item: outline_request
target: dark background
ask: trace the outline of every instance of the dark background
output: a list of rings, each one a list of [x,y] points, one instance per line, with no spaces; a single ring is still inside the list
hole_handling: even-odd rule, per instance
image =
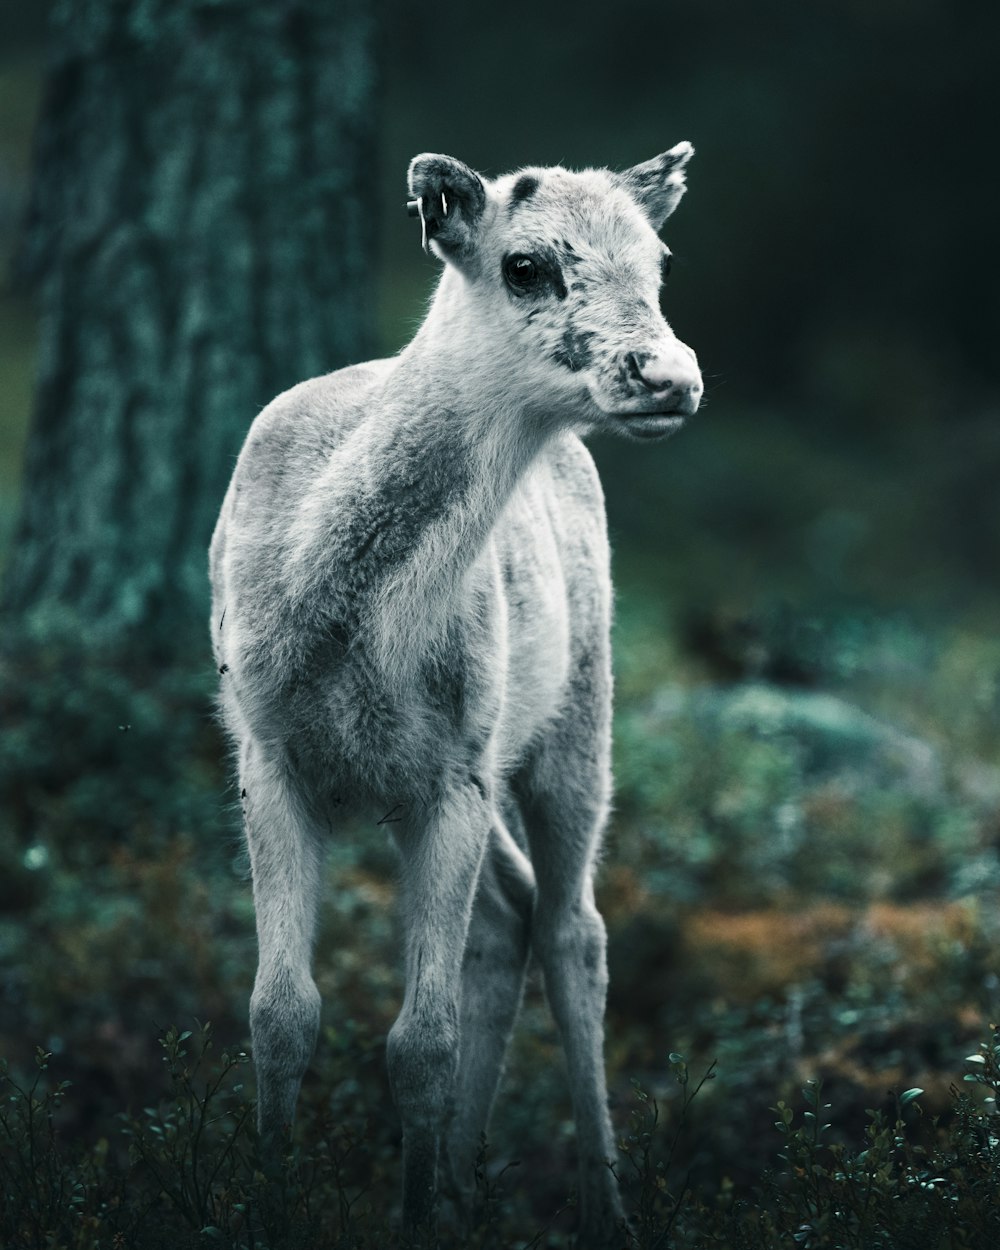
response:
[[[390,9],[380,204],[385,208],[383,312],[388,345],[407,337],[418,292],[413,232],[395,208],[408,156],[424,148],[451,152],[491,174],[528,162],[625,166],[687,138],[697,149],[685,202],[664,231],[677,257],[666,309],[679,335],[697,349],[708,384],[708,407],[691,436],[652,456],[599,445],[619,545],[656,559],[665,578],[677,577],[675,548],[694,527],[725,569],[711,570],[750,596],[784,585],[807,595],[859,594],[893,603],[936,604],[977,593],[998,565],[997,514],[990,497],[996,459],[995,370],[998,308],[989,127],[996,110],[997,17],[988,8],[940,3],[726,4],[505,5],[502,21],[458,8],[429,21],[417,6]]]
[[[695,146],[687,196],[663,233],[676,256],[665,308],[678,336],[698,350],[708,396],[702,412],[676,440],[656,448],[596,442],[616,556],[617,799],[600,889],[610,935],[609,1063],[615,1124],[627,1125],[634,1078],[677,1109],[669,1053],[684,1052],[695,1070],[720,1060],[685,1149],[696,1189],[747,1188],[774,1159],[771,1107],[812,1075],[826,1077],[837,1135],[859,1141],[865,1112],[893,1089],[921,1085],[930,1111],[946,1113],[949,1087],[997,1007],[1000,855],[1000,692],[997,342],[1000,336],[996,195],[998,8],[940,0],[574,5],[423,5],[383,0],[377,142],[353,195],[377,221],[378,265],[370,271],[382,351],[397,351],[418,325],[436,274],[404,209],[406,163],[420,150],[446,151],[491,176],[525,163],[626,167],[688,138]],[[211,720],[208,640],[187,666],[167,667],[150,691],[107,661],[34,664],[0,759],[8,797],[0,830],[0,970],[4,975],[0,1048],[23,1064],[36,1041],[52,1051],[78,1088],[65,1133],[90,1141],[144,1092],[161,1026],[210,1016],[229,1046],[243,1043],[254,960],[252,916],[223,749]],[[334,1095],[338,1115],[369,1115],[389,1170],[396,1155],[380,1045],[400,1000],[392,918],[393,866],[379,830],[357,829],[336,840],[317,965],[326,1029],[304,1096],[306,1134]],[[21,453],[31,413],[37,306],[12,279],[30,181],[30,140],[43,77],[44,6],[0,5],[0,251],[8,267],[0,294],[0,542],[9,543],[17,514]],[[534,983],[494,1131],[498,1156],[527,1162],[518,1185],[535,1191],[531,1218],[546,1219],[564,1196],[573,1144],[553,1032]]]
[[[667,310],[679,336],[697,348],[708,383],[708,405],[694,432],[660,453],[635,455],[628,447],[598,446],[620,550],[648,555],[665,581],[693,576],[674,550],[695,525],[710,563],[705,594],[722,579],[751,599],[776,587],[809,597],[845,594],[921,610],[972,606],[989,587],[1000,540],[990,490],[995,462],[995,348],[998,326],[993,140],[998,15],[988,5],[840,1],[819,7],[772,2],[748,7],[719,3],[595,6],[508,4],[500,12],[449,3],[433,12],[391,1],[383,6],[380,144],[372,154],[370,181],[356,191],[379,221],[378,303],[383,349],[393,351],[411,335],[433,276],[403,210],[405,165],[417,150],[449,151],[490,175],[527,163],[626,166],[687,138],[696,146],[688,198],[665,232],[677,256]],[[26,194],[27,146],[38,91],[44,6],[5,6],[2,86],[0,228],[9,254]],[[7,294],[4,299],[3,512],[10,530],[17,481],[18,439],[28,417],[31,328],[30,310]]]

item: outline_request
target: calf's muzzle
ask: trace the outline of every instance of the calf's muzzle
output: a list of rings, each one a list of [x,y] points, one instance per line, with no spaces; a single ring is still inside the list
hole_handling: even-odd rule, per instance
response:
[[[697,410],[703,389],[701,376],[692,352],[679,342],[677,348],[669,354],[628,353],[626,360],[627,374],[637,393],[647,402],[652,399],[661,401],[660,411],[676,412],[681,415],[691,415]]]

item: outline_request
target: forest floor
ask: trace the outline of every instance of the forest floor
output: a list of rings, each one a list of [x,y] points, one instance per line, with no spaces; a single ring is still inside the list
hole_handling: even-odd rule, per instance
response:
[[[598,893],[609,931],[608,1063],[613,1121],[627,1149],[621,1167],[640,1245],[787,1244],[757,1220],[753,1241],[705,1229],[769,1202],[814,1165],[791,1164],[778,1103],[794,1109],[793,1132],[820,1081],[833,1154],[871,1149],[878,1115],[910,1124],[932,1154],[970,1111],[955,1091],[991,1093],[962,1081],[997,1012],[1000,913],[995,902],[1000,837],[1000,771],[991,755],[1000,717],[1000,641],[968,627],[927,634],[905,620],[847,615],[837,619],[679,622],[624,586],[617,627],[616,801]],[[44,655],[31,673],[6,671],[1,769],[8,829],[0,846],[0,1048],[20,1089],[33,1079],[35,1047],[49,1055],[37,1090],[49,1089],[57,1184],[79,1195],[74,1245],[150,1245],[152,1211],[174,1245],[216,1236],[232,1246],[280,1244],[260,1213],[255,1237],[242,1225],[238,1183],[204,1182],[197,1202],[171,1183],[160,1149],[182,1140],[177,1115],[190,1125],[197,1090],[178,1093],[211,1025],[213,1044],[199,1072],[227,1053],[232,1067],[213,1132],[244,1134],[244,1147],[205,1157],[253,1158],[246,1099],[253,1092],[246,1013],[255,960],[252,899],[206,676],[69,669]],[[401,1001],[393,850],[376,825],[340,830],[332,843],[315,971],[324,1002],[321,1040],[304,1085],[296,1142],[305,1176],[295,1202],[327,1208],[344,1245],[384,1245],[398,1184],[398,1128],[385,1075],[384,1038]],[[574,1132],[562,1062],[537,971],[533,972],[496,1110],[480,1183],[489,1218],[470,1245],[564,1246],[572,1224]],[[0,1168],[16,1178],[25,1128],[9,1108],[0,1130]],[[892,1244],[821,1229],[798,1243],[813,1246]],[[29,1230],[23,1210],[9,1245],[51,1245],[52,1229]],[[996,1138],[978,1120],[986,1154],[996,1167]],[[984,1219],[997,1220],[1000,1209],[978,1196]],[[913,1243],[976,1246],[969,1238]]]

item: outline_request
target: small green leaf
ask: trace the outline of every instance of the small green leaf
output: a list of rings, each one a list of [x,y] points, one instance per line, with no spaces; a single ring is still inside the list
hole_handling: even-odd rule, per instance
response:
[[[923,1089],[918,1087],[914,1087],[904,1092],[900,1097],[900,1105],[905,1106],[919,1096],[924,1093]]]

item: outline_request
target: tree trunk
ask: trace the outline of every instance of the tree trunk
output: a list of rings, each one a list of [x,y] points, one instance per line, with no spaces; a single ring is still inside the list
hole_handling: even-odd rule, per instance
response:
[[[187,644],[207,612],[206,545],[243,436],[256,412],[276,393],[299,380],[370,355],[374,175],[373,34],[369,0],[61,0],[54,11],[49,82],[37,143],[34,195],[22,265],[42,301],[37,409],[28,445],[20,520],[4,587],[5,631],[32,638],[71,633],[86,642],[153,644],[167,653]]]

